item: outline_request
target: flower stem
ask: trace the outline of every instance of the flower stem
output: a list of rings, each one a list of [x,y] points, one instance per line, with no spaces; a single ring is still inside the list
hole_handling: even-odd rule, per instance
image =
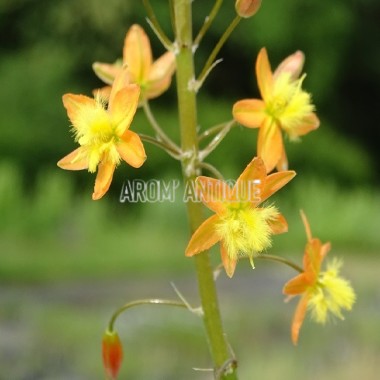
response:
[[[203,83],[204,79],[208,74],[209,73],[209,69],[212,65],[217,55],[224,44],[235,28],[239,23],[241,19],[241,17],[240,16],[236,16],[224,33],[221,37],[211,53],[202,70],[202,71],[197,80],[197,82],[202,83]]]
[[[111,332],[114,330],[114,325],[118,316],[128,309],[138,306],[143,305],[160,305],[173,306],[185,308],[189,308],[188,307],[185,303],[181,301],[177,301],[160,299],[140,299],[142,300],[138,300],[130,302],[124,305],[114,312],[109,322],[107,330]]]
[[[167,50],[171,50],[172,48],[172,43],[163,30],[160,25],[157,19],[149,0],[143,0],[143,3],[145,8],[148,15],[148,22],[159,39],[163,45]]]
[[[174,5],[175,31],[179,51],[176,57],[177,68],[176,72],[177,78],[177,84],[179,119],[180,123],[181,145],[182,150],[185,154],[182,161],[183,177],[185,183],[194,179],[199,170],[198,163],[198,156],[197,115],[196,93],[188,86],[194,78],[194,67],[193,54],[191,0],[175,0]],[[203,319],[212,358],[214,363],[215,373],[223,369],[220,379],[225,380],[237,380],[235,366],[222,367],[231,357],[222,324],[213,274],[208,251],[194,256],[199,291],[203,313]],[[198,203],[188,201],[187,209],[191,233],[195,231],[203,221],[202,206]]]
[[[139,133],[140,138],[144,141],[152,144],[160,148],[168,153],[169,155],[177,160],[181,160],[181,154],[180,150],[175,150],[170,146],[163,142],[154,138],[154,137]]]
[[[292,268],[301,273],[304,271],[302,268],[293,262],[285,258],[279,256],[267,254],[262,254],[257,256],[256,255],[255,259],[261,259],[273,261],[277,262],[282,263]]]
[[[158,137],[160,139],[167,145],[171,147],[171,149],[177,152],[181,151],[180,150],[178,146],[167,136],[158,123],[153,114],[150,108],[149,103],[148,101],[144,101],[143,104],[143,109],[146,116],[153,130],[154,130]]]
[[[206,18],[205,21],[197,35],[194,41],[194,47],[197,48],[209,28],[210,27],[222,4],[223,0],[216,0],[214,5],[210,13]]]

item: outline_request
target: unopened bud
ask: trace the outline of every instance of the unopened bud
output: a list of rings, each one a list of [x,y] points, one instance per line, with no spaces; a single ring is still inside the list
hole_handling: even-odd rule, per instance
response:
[[[102,350],[103,364],[105,369],[106,375],[108,380],[116,380],[119,370],[121,366],[123,356],[123,352],[121,342],[117,333],[113,331],[106,330],[103,337],[102,342]]]
[[[248,18],[256,14],[259,9],[261,5],[261,0],[237,0],[235,4],[235,8],[237,13],[240,17],[247,18]]]

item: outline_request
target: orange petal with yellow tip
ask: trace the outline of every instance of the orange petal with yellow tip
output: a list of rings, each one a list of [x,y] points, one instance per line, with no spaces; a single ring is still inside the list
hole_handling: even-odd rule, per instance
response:
[[[134,132],[127,130],[123,135],[121,139],[117,144],[116,148],[122,159],[130,165],[135,168],[140,168],[145,161],[146,157],[145,150],[139,135]]]
[[[292,127],[291,132],[292,130],[292,135],[297,136],[302,136],[318,128],[320,124],[319,118],[317,117],[315,113],[311,113],[306,117],[304,118],[302,124]]]
[[[296,173],[295,171],[281,171],[283,172],[278,172],[271,174],[267,176],[263,185],[260,197],[261,198],[260,202],[263,202],[279,190],[295,177]]]
[[[287,282],[284,286],[283,289],[283,293],[287,295],[298,295],[304,293],[311,284],[310,283],[305,273],[301,273]]]
[[[88,167],[88,161],[86,157],[78,159],[80,156],[82,152],[82,147],[78,148],[61,159],[57,164],[61,169],[70,170],[80,170],[87,169]]]
[[[274,219],[268,220],[268,223],[271,229],[273,234],[280,234],[284,233],[288,231],[288,224],[285,218],[282,214],[280,214]]]
[[[219,220],[218,215],[213,215],[204,221],[193,234],[189,242],[185,252],[185,255],[189,257],[204,251],[208,249],[218,242],[221,238],[217,233],[215,227]]]
[[[83,95],[78,95],[68,93],[70,94],[65,94],[62,98],[63,104],[67,111],[68,116],[70,120],[74,127],[76,127],[76,125],[78,114],[85,107],[91,107],[96,108],[96,103],[94,99]]]
[[[266,49],[262,48],[259,53],[257,58],[256,65],[256,72],[257,80],[260,92],[262,97],[265,101],[269,98],[272,93],[273,89],[273,76],[270,65]]]
[[[236,268],[237,261],[236,259],[232,259],[229,257],[227,249],[223,243],[222,241],[220,249],[221,251],[221,257],[222,263],[228,276],[228,277],[232,278]]]
[[[146,99],[151,99],[157,97],[167,90],[171,83],[172,77],[174,73],[175,69],[175,56],[173,52],[167,52],[164,54],[153,63],[147,80],[145,95]]]
[[[254,204],[258,204],[260,201],[260,196],[262,187],[265,181],[266,173],[266,169],[263,160],[259,157],[255,157],[247,166],[237,180],[232,193],[231,199],[237,201],[246,201],[251,202]]]
[[[112,105],[112,109],[110,103],[110,111],[112,119],[113,124],[117,126],[116,129],[116,133],[119,137],[128,129],[132,121],[137,109],[139,98],[140,93],[140,89],[138,85],[130,84],[125,87],[116,93]]]
[[[225,203],[230,197],[231,189],[227,184],[222,181],[210,177],[200,176],[196,178],[196,189],[203,203],[210,209],[218,214],[222,214],[226,209]]]
[[[93,70],[98,77],[100,79],[105,83],[109,85],[112,85],[115,78],[119,73],[122,69],[122,64],[110,64],[106,63],[94,62],[92,66]]]
[[[301,298],[296,308],[296,310],[293,318],[291,330],[291,335],[292,341],[294,345],[297,345],[299,336],[299,333],[303,323],[306,314],[308,302],[308,297],[305,293]]]
[[[241,124],[246,127],[251,128],[256,128],[261,126],[266,116],[265,111],[265,104],[262,100],[254,99],[246,99],[238,101],[234,105],[232,111],[234,119]]]
[[[130,28],[126,35],[124,44],[123,55],[123,63],[128,65],[128,69],[132,76],[132,80],[140,85],[147,80],[152,63],[152,53],[149,39],[142,27],[134,23]]]
[[[264,162],[268,173],[272,171],[276,166],[282,155],[283,149],[284,149],[282,136],[281,131],[277,124],[267,119],[262,126],[259,131],[258,138],[258,144],[257,148],[258,152],[258,156],[262,158]]]
[[[98,166],[98,172],[96,177],[94,191],[92,197],[93,200],[98,200],[103,197],[103,196],[108,190],[112,181],[113,175],[115,168],[115,164],[106,161],[102,161]]]

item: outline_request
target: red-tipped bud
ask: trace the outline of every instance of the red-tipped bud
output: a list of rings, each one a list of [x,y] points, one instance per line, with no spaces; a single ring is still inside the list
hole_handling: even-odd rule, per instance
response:
[[[122,347],[121,342],[117,333],[113,331],[106,330],[103,337],[102,342],[102,351],[103,363],[108,380],[116,380],[119,370],[121,366],[123,355],[123,351]]]
[[[259,9],[261,5],[261,0],[236,0],[235,7],[236,11],[239,16],[244,18],[248,18],[256,14]]]

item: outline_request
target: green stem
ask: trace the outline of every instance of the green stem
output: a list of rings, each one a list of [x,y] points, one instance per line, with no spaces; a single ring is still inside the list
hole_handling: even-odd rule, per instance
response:
[[[155,33],[163,45],[167,50],[171,50],[172,48],[172,43],[170,39],[167,36],[161,27],[156,17],[153,9],[149,1],[150,0],[143,0],[143,3],[147,13],[148,17],[148,22]]]
[[[230,121],[219,124],[210,128],[206,130],[198,136],[198,141],[199,143],[203,140],[218,133],[226,127],[226,125],[231,123],[231,129],[234,125],[238,125],[233,123],[232,124],[233,120],[230,120]]]
[[[305,271],[300,267],[300,266],[289,260],[285,258],[279,256],[267,254],[263,254],[256,256],[255,259],[261,259],[273,261],[281,263],[286,265],[292,268],[301,273]]]
[[[114,325],[118,316],[128,309],[138,306],[143,305],[160,305],[173,306],[185,308],[189,308],[188,307],[185,303],[181,301],[177,301],[160,299],[140,299],[142,300],[138,300],[130,302],[124,305],[114,312],[114,314],[112,315],[108,325],[108,331],[112,332],[114,329]]]
[[[196,49],[199,45],[204,36],[211,25],[221,6],[223,2],[223,0],[216,0],[216,1],[210,13],[206,18],[205,21],[197,35],[194,41],[194,48]]]
[[[168,153],[169,155],[177,160],[181,160],[181,153],[179,150],[175,150],[170,146],[163,142],[154,138],[154,137],[139,133],[141,140],[152,144],[160,148]]]
[[[212,66],[215,59],[220,50],[223,46],[226,41],[235,28],[239,23],[241,19],[241,17],[240,16],[236,16],[229,26],[225,31],[214,48],[204,66],[202,71],[197,80],[200,83],[202,83],[209,72],[209,68]]]
[[[143,102],[143,109],[146,116],[152,128],[156,133],[159,139],[161,139],[166,145],[170,146],[173,151],[179,152],[180,150],[178,146],[167,136],[158,123],[153,114],[150,108],[149,103],[147,100]]]
[[[191,0],[175,0],[174,5],[175,28],[176,38],[179,50],[176,59],[177,68],[176,72],[181,142],[181,146],[184,156],[182,161],[183,177],[185,183],[194,179],[199,172],[198,161],[198,139],[196,130],[197,126],[197,114],[196,93],[188,86],[194,78],[194,69],[193,54]],[[211,264],[208,252],[202,252],[194,257],[203,314],[203,319],[212,358],[216,374],[231,358],[223,329]],[[195,231],[203,221],[202,208],[201,204],[189,201],[187,205],[187,209],[191,233]],[[237,380],[235,368],[231,365],[224,369],[219,379],[226,380]]]

